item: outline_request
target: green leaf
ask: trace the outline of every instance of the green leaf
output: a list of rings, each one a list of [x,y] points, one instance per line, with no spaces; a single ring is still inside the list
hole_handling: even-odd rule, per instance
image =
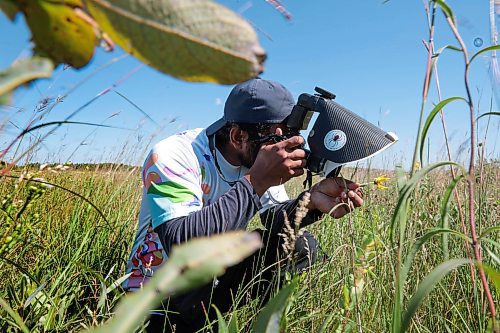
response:
[[[443,12],[448,19],[449,17],[455,26],[457,26],[456,21],[454,14],[452,10],[444,0],[434,0],[435,3],[440,6]]]
[[[230,319],[228,326],[228,332],[231,333],[237,333],[239,332],[239,328],[238,319],[236,313],[233,313]]]
[[[500,50],[500,45],[494,45],[482,49],[475,53],[471,58],[469,62],[470,63],[478,56],[482,54],[487,52],[492,51]]]
[[[0,307],[3,307],[9,316],[15,321],[18,326],[23,332],[28,333],[30,332],[28,328],[26,326],[24,322],[17,312],[12,309],[6,301],[2,298],[0,298]]]
[[[413,316],[423,301],[424,298],[430,293],[437,283],[445,276],[451,271],[458,267],[468,263],[470,261],[467,259],[452,259],[441,264],[431,271],[419,285],[417,290],[414,294],[409,301],[408,306],[403,316],[402,326],[401,327],[400,332],[405,332],[409,327]]]
[[[464,177],[464,175],[460,175],[453,179],[447,188],[444,194],[441,206],[441,228],[446,229],[448,228],[448,216],[449,204],[451,196],[455,188],[458,184]],[[443,233],[442,238],[442,249],[445,261],[449,259],[448,238],[448,233]]]
[[[485,113],[481,115],[476,118],[476,121],[486,116],[500,116],[500,112],[489,112]]]
[[[425,144],[425,139],[430,126],[433,120],[439,111],[445,106],[449,103],[455,100],[462,100],[466,102],[465,98],[459,97],[451,97],[440,102],[435,106],[427,118],[424,125],[422,130],[422,134],[420,144],[420,161],[423,161],[423,152]]]
[[[127,279],[132,275],[132,271],[131,273],[128,273],[122,276],[115,281],[108,287],[106,289],[106,294],[108,294],[119,286]]]
[[[218,325],[218,333],[229,333],[228,328],[228,326],[223,316],[219,310],[215,305],[212,305],[214,308],[216,312]]]
[[[262,64],[265,54],[259,43],[255,32],[248,22],[235,13],[223,6],[208,0],[183,1],[165,0],[150,1],[134,0],[85,0],[88,9],[103,30],[122,48],[147,64],[165,73],[187,81],[204,81],[231,84],[247,80],[259,74],[263,69]]]
[[[484,230],[479,237],[479,239],[481,239],[485,236],[493,232],[495,232],[500,231],[500,226],[493,226]]]
[[[461,52],[462,52],[462,49],[452,45],[444,45],[446,46],[442,47],[436,51],[434,53],[431,58],[431,75],[432,75],[438,60],[442,52],[447,49],[456,51]]]
[[[492,251],[486,246],[483,246],[484,250],[485,249],[488,254],[497,265],[500,265],[500,258]]]
[[[482,266],[485,272],[491,281],[493,281],[493,283],[497,292],[497,294],[500,290],[500,272],[494,268],[486,264],[482,263]]]
[[[172,254],[166,263],[160,270],[156,271],[154,277],[146,284],[142,290],[128,295],[118,305],[115,316],[104,325],[93,330],[93,332],[133,332],[137,326],[145,319],[148,313],[152,309],[164,299],[174,293],[179,293],[194,288],[210,281],[214,276],[223,274],[225,268],[234,265],[252,253],[261,246],[260,236],[256,233],[233,232],[223,234],[206,238],[198,238],[179,246],[173,248]]]
[[[413,191],[416,185],[426,174],[435,169],[446,165],[450,165],[458,167],[465,175],[466,172],[463,166],[457,163],[450,161],[440,161],[427,166],[416,173],[409,179],[401,189],[400,192],[397,204],[391,219],[390,229],[391,231],[391,241],[394,242],[395,225],[399,220],[399,234],[401,241],[403,238],[405,233],[406,223],[406,219],[400,219],[400,217],[406,215],[406,211],[408,199]]]
[[[16,16],[19,11],[19,9],[16,5],[14,1],[8,0],[0,0],[0,11],[1,11],[13,22]]]
[[[298,279],[296,277],[290,284],[282,288],[276,296],[270,300],[266,306],[261,310],[255,322],[254,323],[252,332],[267,333],[277,333],[281,332],[280,323],[284,310],[287,304],[289,299],[297,287],[298,283]]]
[[[433,237],[440,234],[450,234],[458,236],[469,241],[468,237],[454,230],[438,228],[434,228],[427,232],[412,246],[405,259],[403,265],[399,268],[397,278],[395,298],[392,319],[392,332],[400,332],[402,325],[402,308],[404,287],[406,280],[414,259],[419,250],[423,244]]]
[[[74,6],[82,5],[81,0],[61,1],[38,0],[36,1],[25,1],[21,7],[24,14],[35,44],[35,52],[50,57],[56,64],[65,63],[77,68],[83,67],[89,62],[93,55],[97,39],[92,25],[85,19],[82,16],[83,11],[79,8]]]
[[[54,68],[52,61],[46,58],[38,57],[34,57],[32,58],[26,58],[15,62],[11,67],[4,71],[0,72],[0,96],[4,96],[14,89],[35,79],[42,78],[46,78],[50,77]]]

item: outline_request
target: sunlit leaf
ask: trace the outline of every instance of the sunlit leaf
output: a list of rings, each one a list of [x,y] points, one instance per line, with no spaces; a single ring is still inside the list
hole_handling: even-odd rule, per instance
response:
[[[30,0],[22,3],[21,8],[26,18],[26,21],[31,31],[35,47],[35,51],[41,55],[45,55],[53,59],[55,63],[63,63],[68,64],[76,68],[80,68],[86,65],[92,58],[96,42],[96,38],[94,30],[90,23],[82,17],[83,12],[74,5],[81,5],[81,1],[73,0],[69,2],[65,1]]]
[[[268,333],[272,333],[281,332],[280,327],[280,323],[283,312],[288,302],[291,295],[296,288],[298,284],[298,279],[294,279],[290,284],[282,288],[276,296],[270,300],[266,306],[262,309],[257,318],[254,324],[252,332]]]
[[[142,61],[163,72],[178,78],[189,81],[206,81],[230,84],[247,80],[260,73],[265,54],[252,27],[242,18],[230,10],[223,6],[208,0],[181,1],[167,0],[150,1],[134,0],[85,0],[89,11],[100,26],[122,48]]]
[[[54,66],[50,59],[39,57],[30,58],[22,59],[14,63],[11,67],[4,71],[0,72],[0,96],[6,96],[8,92],[13,90],[17,87],[28,82],[38,78],[47,78],[51,76]]]
[[[172,254],[166,263],[144,287],[141,291],[127,295],[118,306],[115,316],[108,322],[92,332],[133,332],[137,326],[145,319],[148,313],[166,297],[195,287],[208,282],[216,275],[222,274],[226,268],[239,262],[261,246],[260,236],[256,233],[249,234],[242,232],[228,232],[228,233],[207,238],[198,238],[172,249]]]

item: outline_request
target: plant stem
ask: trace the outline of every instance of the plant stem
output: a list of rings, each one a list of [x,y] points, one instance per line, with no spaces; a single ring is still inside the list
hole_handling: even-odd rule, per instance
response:
[[[469,203],[469,216],[470,228],[474,253],[478,266],[480,278],[482,283],[483,289],[487,299],[493,322],[493,328],[495,332],[498,332],[498,328],[496,324],[496,311],[494,302],[484,270],[482,266],[482,259],[476,232],[475,217],[475,170],[474,166],[475,158],[475,146],[476,142],[475,137],[475,123],[474,104],[473,106],[468,79],[468,73],[470,64],[466,47],[455,25],[450,17],[446,16],[446,19],[455,37],[461,46],[464,57],[465,64],[464,81],[470,113],[470,129],[471,133],[470,146],[470,152],[469,173],[467,181],[468,185]]]
[[[434,2],[433,5],[429,29],[429,39],[428,44],[429,46],[427,58],[426,72],[424,82],[421,107],[418,127],[417,134],[411,168],[410,177],[412,176],[416,168],[416,164],[418,160],[418,152],[420,144],[422,131],[422,126],[427,96],[428,94],[432,69],[431,62],[432,64],[432,55],[434,35],[434,25],[435,19],[436,5]]]
[[[457,189],[455,188],[453,191],[458,210],[459,218],[463,234],[467,235],[468,233],[465,221],[464,213],[463,213],[461,200]],[[444,137],[447,151],[448,159],[452,162],[452,155],[448,137],[445,119],[443,109],[441,109],[440,114]],[[472,281],[475,285],[475,271],[474,264],[472,259],[472,255],[469,243],[467,240],[464,240],[466,250],[469,261],[469,265]],[[441,101],[442,97],[438,72],[437,65],[435,61],[433,70],[434,72],[437,92],[438,94],[438,100]],[[450,167],[450,171],[452,180],[456,178],[456,174],[455,170],[451,164]],[[425,45],[429,50],[430,48],[426,43]],[[432,48],[431,50],[433,53],[434,51]]]

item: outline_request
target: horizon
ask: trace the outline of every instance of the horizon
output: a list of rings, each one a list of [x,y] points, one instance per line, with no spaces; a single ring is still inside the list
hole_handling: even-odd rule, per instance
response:
[[[262,78],[280,81],[297,97],[302,91],[311,93],[316,85],[336,93],[337,102],[387,131],[394,131],[400,138],[399,142],[367,163],[386,169],[400,163],[408,169],[413,152],[419,114],[427,53],[421,41],[428,38],[424,7],[421,2],[374,1],[333,3],[323,0],[304,4],[285,2],[285,8],[294,16],[291,21],[284,20],[280,12],[264,1],[218,1],[239,13],[255,26],[261,43],[269,55]],[[75,121],[99,123],[131,130],[69,125],[63,126],[49,136],[26,161],[63,163],[70,160],[74,163],[123,162],[141,164],[152,144],[172,134],[190,128],[206,127],[221,117],[224,100],[232,87],[207,83],[190,83],[174,79],[142,64],[118,49],[110,54],[98,49],[91,63],[82,70],[58,68],[50,79],[37,81],[28,88],[22,88],[15,92],[12,105],[0,107],[4,129],[1,142],[6,146],[37,112],[37,108],[47,107],[75,85],[82,84],[50,112],[45,121],[61,120],[99,95],[98,99],[75,116]],[[457,17],[459,28],[471,55],[489,44],[488,2],[468,1],[449,1]],[[13,24],[0,14],[0,43],[4,50],[0,59],[0,68],[6,68],[16,59],[29,54],[29,32],[20,16]],[[500,88],[491,84],[488,63],[490,54],[475,61],[471,71],[471,87],[477,114],[499,110],[493,94]],[[468,120],[466,106],[449,104],[444,113],[455,160],[467,160]],[[439,61],[439,74],[444,98],[466,95],[463,88],[463,60],[460,53],[445,50]],[[497,144],[499,121],[493,117],[489,122],[484,118],[480,121],[478,134],[486,143],[486,159],[497,160],[500,154]],[[445,154],[440,121],[436,116],[430,132],[430,149],[426,154],[431,161],[441,160]],[[435,40],[437,49],[447,44],[457,44],[445,24],[442,13],[438,11]],[[427,102],[426,115],[438,101],[434,81]],[[18,149],[25,150],[36,137],[28,135]],[[109,93],[98,95],[110,87]],[[40,106],[40,101],[48,101],[46,105]],[[17,149],[12,149],[10,159]],[[486,128],[489,134],[483,138]]]

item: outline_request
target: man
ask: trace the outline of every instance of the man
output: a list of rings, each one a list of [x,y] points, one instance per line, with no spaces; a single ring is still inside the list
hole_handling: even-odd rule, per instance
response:
[[[225,274],[212,283],[166,301],[164,306],[169,312],[152,313],[147,331],[156,332],[195,332],[204,326],[207,318],[214,319],[212,304],[222,311],[228,311],[238,290],[254,279],[264,282],[248,290],[251,297],[261,296],[263,300],[267,300],[269,287],[277,276],[276,270],[267,267],[278,267],[282,241],[278,234],[283,232],[284,212],[293,221],[295,209],[305,192],[295,199],[289,200],[283,185],[287,181],[304,173],[306,153],[301,148],[304,139],[298,135],[277,143],[266,142],[266,135],[287,133],[286,121],[292,110],[294,103],[291,93],[279,83],[256,78],[235,86],[226,100],[223,117],[205,130],[201,129],[186,131],[170,137],[157,144],[147,157],[142,174],[144,185],[139,221],[139,228],[127,270],[132,273],[125,287],[131,290],[140,288],[167,259],[172,246],[196,237],[207,236],[233,230],[244,230],[253,216],[259,212],[266,231],[262,233],[264,248],[241,263],[228,269]],[[320,219],[325,212],[338,219],[363,203],[358,185],[340,178],[330,178],[317,183],[310,191],[309,211],[303,220],[301,226],[306,226]],[[305,232],[295,243],[295,268],[301,271],[315,262],[318,252],[317,242],[310,233]],[[339,207],[330,212],[335,205]]]

